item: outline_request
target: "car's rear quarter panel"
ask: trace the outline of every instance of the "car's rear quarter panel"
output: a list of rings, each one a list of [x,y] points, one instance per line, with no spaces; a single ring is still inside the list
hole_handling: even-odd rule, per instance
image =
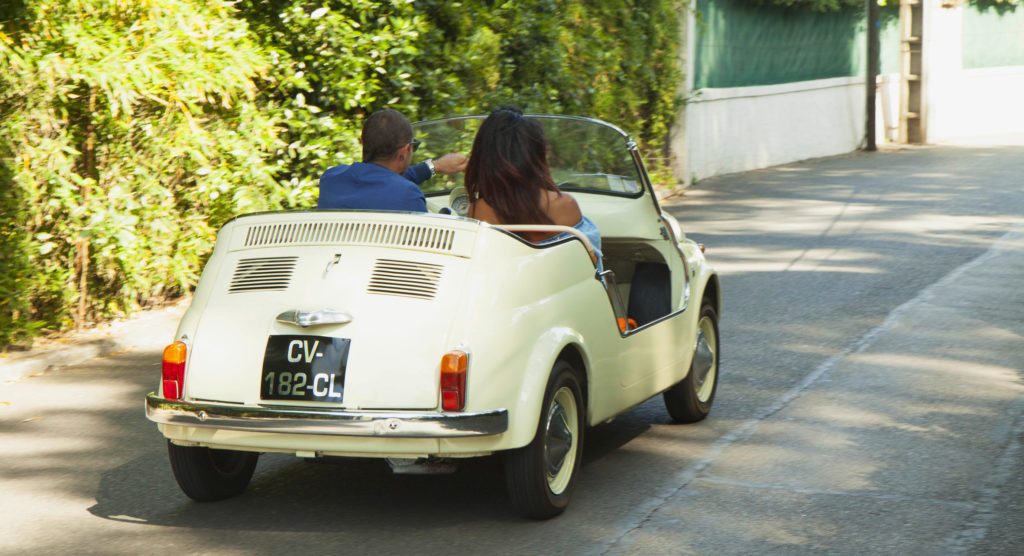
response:
[[[612,358],[619,336],[607,296],[585,249],[577,240],[546,248],[531,247],[493,228],[487,228],[479,235],[463,307],[457,320],[456,334],[460,334],[471,351],[467,411],[506,406],[510,413],[510,429],[503,444],[512,448],[528,443],[535,433],[544,391],[554,361],[566,346],[579,350],[586,368],[578,369],[581,373],[612,373]]]

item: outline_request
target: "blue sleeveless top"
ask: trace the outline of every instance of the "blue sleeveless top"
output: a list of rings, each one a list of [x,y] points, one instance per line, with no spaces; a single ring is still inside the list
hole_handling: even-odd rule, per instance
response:
[[[599,272],[604,271],[603,266],[600,231],[594,222],[585,216],[583,216],[580,222],[573,227],[583,233],[589,240],[594,250],[597,260],[597,268]],[[536,245],[548,245],[574,236],[564,231],[550,238],[538,241],[530,242]]]

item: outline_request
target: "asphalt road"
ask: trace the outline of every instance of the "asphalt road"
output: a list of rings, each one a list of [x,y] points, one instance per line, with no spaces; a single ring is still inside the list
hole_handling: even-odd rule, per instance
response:
[[[143,396],[157,384],[162,331],[173,333],[173,319],[166,315],[143,326],[124,326],[115,333],[138,344],[43,374],[0,384],[0,553],[150,553],[167,550],[224,554],[326,553],[587,554],[873,554],[1024,553],[1024,187],[1024,147],[946,147],[848,155],[706,180],[666,205],[723,274],[721,382],[712,415],[699,425],[671,425],[659,398],[587,433],[582,474],[572,505],[565,515],[543,523],[520,519],[507,507],[497,460],[472,460],[451,476],[395,476],[381,462],[361,460],[314,464],[286,455],[263,456],[248,492],[217,504],[195,504],[180,493],[170,473],[163,440],[142,414]]]

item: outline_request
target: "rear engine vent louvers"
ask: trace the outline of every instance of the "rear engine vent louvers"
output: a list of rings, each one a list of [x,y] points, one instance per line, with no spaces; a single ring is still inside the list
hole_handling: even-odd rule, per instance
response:
[[[375,264],[367,291],[376,294],[401,296],[425,299],[432,299],[435,295],[441,278],[443,266],[435,264],[385,259],[378,259]]]
[[[228,293],[235,293],[259,291],[278,291],[287,289],[296,265],[297,257],[270,257],[266,258],[255,258],[241,259],[236,268],[229,288]]]
[[[243,243],[244,247],[258,247],[309,244],[340,244],[385,246],[425,250],[443,253],[451,253],[456,233],[450,229],[432,226],[366,222],[304,222],[297,223],[262,224],[250,227],[246,232]]]

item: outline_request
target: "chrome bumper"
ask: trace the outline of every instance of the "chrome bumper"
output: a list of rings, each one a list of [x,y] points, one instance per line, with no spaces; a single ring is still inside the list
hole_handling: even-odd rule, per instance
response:
[[[197,403],[168,400],[151,393],[146,396],[146,416],[151,421],[167,425],[212,428],[252,432],[374,437],[437,438],[497,435],[508,430],[508,411],[504,409],[475,413],[457,413],[390,411],[359,411],[320,409],[295,409],[259,407],[212,403]]]

